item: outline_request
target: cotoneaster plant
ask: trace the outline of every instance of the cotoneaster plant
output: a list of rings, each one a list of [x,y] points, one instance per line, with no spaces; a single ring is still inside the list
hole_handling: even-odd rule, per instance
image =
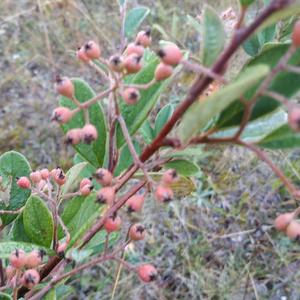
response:
[[[144,202],[154,200],[163,207],[177,198],[177,190],[184,190],[186,182],[193,183],[188,177],[195,165],[184,159],[184,152],[187,148],[201,144],[234,144],[248,148],[270,167],[283,183],[292,198],[300,200],[300,190],[269,158],[263,148],[286,148],[284,136],[289,136],[289,146],[299,146],[300,117],[299,105],[289,100],[299,91],[300,69],[300,21],[294,24],[290,40],[282,42],[279,33],[277,43],[248,48],[251,38],[279,22],[282,16],[288,18],[300,10],[299,3],[287,0],[271,0],[249,24],[244,20],[252,1],[241,1],[241,13],[237,17],[232,10],[222,14],[224,23],[230,19],[230,38],[227,42],[221,18],[209,7],[204,8],[201,27],[201,55],[193,54],[171,42],[164,41],[152,51],[152,37],[150,28],[138,32],[132,40],[127,40],[125,35],[126,15],[126,1],[121,1],[120,6],[123,25],[120,44],[117,51],[104,58],[103,46],[92,40],[80,45],[75,58],[96,72],[105,82],[103,90],[97,95],[84,80],[62,76],[56,76],[56,91],[61,97],[57,108],[53,111],[51,120],[57,122],[65,132],[65,143],[72,145],[77,153],[74,166],[68,172],[58,166],[51,170],[47,168],[32,171],[26,159],[15,151],[4,153],[0,158],[0,191],[9,195],[9,201],[1,204],[1,229],[12,225],[11,241],[1,243],[0,252],[5,272],[0,272],[5,281],[0,290],[12,295],[13,299],[24,297],[32,300],[43,299],[48,292],[67,279],[95,265],[113,261],[137,275],[144,284],[159,280],[159,267],[143,261],[134,265],[128,263],[124,254],[129,244],[148,238],[147,229],[142,219],[129,225],[123,219],[124,213],[132,213],[136,219],[144,207]],[[164,107],[158,114],[154,130],[148,117],[166,87],[177,74],[186,71],[194,73],[195,79],[187,94],[170,114],[170,107]],[[274,228],[296,241],[300,236],[299,207],[295,210],[275,217]],[[281,114],[289,116],[273,130],[266,126],[259,135],[249,143],[247,137],[248,123],[254,124],[257,118],[263,116],[269,118],[279,106]],[[231,59],[241,46],[253,56],[237,76],[229,81],[225,73],[230,68]],[[73,253],[83,251],[98,234],[105,235],[101,250],[90,253],[84,263],[77,263]],[[147,124],[149,129],[141,135],[141,127]],[[132,26],[135,30],[141,22],[137,20]],[[228,127],[235,129],[233,134],[228,134]],[[137,143],[143,135],[144,142]]]

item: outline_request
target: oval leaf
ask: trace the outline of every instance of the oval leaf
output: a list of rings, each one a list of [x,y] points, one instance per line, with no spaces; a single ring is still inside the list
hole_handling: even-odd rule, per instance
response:
[[[155,131],[156,137],[166,123],[170,118],[172,115],[174,110],[172,105],[171,104],[167,104],[161,109],[157,115],[155,122]]]
[[[23,221],[26,234],[33,242],[39,245],[46,247],[50,247],[52,242],[53,232],[53,221],[52,216],[50,212],[45,204],[39,197],[35,196],[31,196],[28,200],[26,204],[25,208],[23,212]]]
[[[0,300],[12,300],[12,297],[8,294],[0,292]]]
[[[25,242],[32,242],[28,236],[27,235],[25,231],[23,220],[23,214],[24,213],[20,214],[14,222],[10,232],[11,239],[14,241]]]
[[[179,159],[168,162],[163,166],[167,169],[174,169],[178,172],[177,173],[183,176],[187,176],[188,177],[194,175],[199,172],[199,167],[194,163],[193,162],[182,159]]]
[[[20,208],[25,204],[31,193],[29,189],[24,190],[19,187],[16,182],[16,177],[29,176],[31,169],[29,164],[25,157],[19,153],[14,151],[10,151],[0,156],[0,176],[2,176],[2,185],[3,189],[0,193],[0,210],[16,210]],[[2,224],[7,225],[17,217],[17,215],[1,215]]]
[[[149,13],[150,12],[149,8],[145,7],[135,7],[129,11],[126,17],[125,24],[125,36],[129,38],[130,37],[131,37],[135,34],[137,30],[140,26]]]
[[[94,142],[89,145],[81,143],[78,145],[74,146],[75,150],[87,161],[97,167],[102,166],[104,159],[106,148],[106,128],[105,117],[101,106],[98,102],[89,108],[89,113],[90,121],[97,129],[98,135],[98,139]],[[84,81],[80,79],[72,79],[75,89],[75,96],[78,101],[82,103],[87,101],[95,96],[95,94],[91,87]],[[83,112],[79,112],[73,117],[71,121],[61,126],[65,132],[72,128],[82,128],[85,124]],[[74,109],[76,106],[69,98],[63,97],[60,100],[60,105]]]

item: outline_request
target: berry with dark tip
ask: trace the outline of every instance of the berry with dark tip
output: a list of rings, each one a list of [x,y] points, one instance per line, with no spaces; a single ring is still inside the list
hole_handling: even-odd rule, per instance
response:
[[[150,46],[152,41],[151,34],[151,29],[149,29],[145,31],[141,31],[137,34],[135,42],[140,45],[141,45],[145,48],[149,47]]]
[[[90,144],[98,138],[98,135],[97,130],[95,126],[91,124],[86,124],[82,129],[82,137],[83,141],[87,144]]]
[[[126,54],[128,55],[135,54],[139,56],[143,56],[144,52],[145,51],[143,46],[133,43],[131,43],[127,46],[126,50]]]
[[[113,177],[112,173],[108,170],[103,168],[99,168],[94,175],[97,181],[98,182],[103,186],[108,186],[112,184]]]
[[[122,56],[114,55],[115,56],[111,56],[109,60],[109,65],[111,69],[115,72],[119,73],[123,72],[124,68],[124,60]]]
[[[32,251],[26,255],[26,267],[29,268],[35,268],[39,266],[42,263],[43,257],[45,254],[46,253],[42,250],[34,250]]]
[[[130,239],[136,241],[141,240],[145,238],[146,232],[145,227],[141,224],[137,223],[137,224],[132,225],[129,230],[129,235]]]
[[[12,266],[17,269],[20,269],[24,267],[26,263],[26,254],[23,250],[19,249],[17,249],[10,255],[9,259],[11,266]]]
[[[100,203],[104,203],[110,206],[112,206],[114,202],[115,198],[115,189],[112,187],[104,187],[98,191],[96,195],[96,201]]]
[[[22,277],[22,284],[29,289],[31,289],[38,284],[40,280],[40,276],[38,272],[34,269],[30,269],[25,271]]]
[[[84,45],[84,49],[86,56],[90,59],[96,59],[100,58],[101,54],[101,50],[98,44],[94,41],[89,41]]]
[[[90,59],[87,55],[86,55],[84,46],[82,47],[80,47],[77,52],[76,55],[78,59],[85,63],[89,63]]]
[[[135,88],[127,88],[122,92],[122,96],[125,102],[129,105],[133,105],[137,103],[140,97],[140,95],[139,91]]]
[[[168,187],[163,185],[159,185],[156,189],[155,194],[156,199],[160,202],[165,203],[172,201],[174,196],[172,189]]]
[[[183,56],[181,51],[175,44],[166,45],[166,46],[157,52],[158,56],[161,58],[162,62],[168,65],[172,65],[173,66],[179,64],[182,59]]]
[[[146,283],[148,283],[157,279],[158,273],[156,269],[153,265],[147,264],[143,264],[145,265],[140,265],[137,269],[138,275],[141,280]]]
[[[145,197],[144,195],[134,195],[128,199],[126,203],[126,204],[128,208],[128,212],[137,212],[141,211],[144,203]]]
[[[69,78],[65,77],[63,77],[57,76],[56,81],[56,89],[58,93],[66,97],[71,98],[73,97],[74,93],[74,86],[72,82]]]
[[[66,135],[65,142],[67,145],[76,145],[80,143],[82,139],[83,135],[83,133],[82,129],[78,128],[74,128],[67,131]]]
[[[177,173],[175,169],[170,169],[166,171],[165,171],[163,175],[162,176],[161,180],[164,185],[170,185],[176,182],[179,178]]]
[[[128,74],[136,73],[140,71],[142,67],[141,60],[142,57],[136,54],[132,54],[128,56],[124,59],[124,67],[126,70]]]
[[[109,217],[105,220],[104,225],[105,230],[109,233],[120,230],[122,222],[121,218],[117,215]]]
[[[74,114],[73,113],[69,108],[63,107],[58,107],[53,111],[52,115],[51,120],[54,121],[58,122],[60,124],[64,124],[70,121],[72,118]]]

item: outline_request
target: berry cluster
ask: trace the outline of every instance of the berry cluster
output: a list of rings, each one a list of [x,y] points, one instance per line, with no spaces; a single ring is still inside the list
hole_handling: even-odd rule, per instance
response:
[[[297,217],[300,212],[300,209],[296,209],[294,212],[281,214],[275,219],[274,224],[275,228],[280,231],[284,232],[290,239],[299,239],[300,237],[300,222],[296,220]]]

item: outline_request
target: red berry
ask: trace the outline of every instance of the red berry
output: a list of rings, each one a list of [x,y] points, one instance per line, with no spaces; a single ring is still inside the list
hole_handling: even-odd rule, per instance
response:
[[[22,277],[22,284],[29,289],[33,288],[34,286],[38,284],[40,280],[40,276],[38,272],[34,269],[30,269],[26,271],[25,272]]]
[[[122,222],[121,218],[118,216],[111,216],[106,219],[104,225],[105,230],[109,233],[116,231],[118,231],[120,229]]]
[[[55,173],[54,174],[53,178],[55,182],[59,185],[63,185],[66,181],[66,177],[62,169],[61,168],[57,168]]]
[[[138,224],[135,224],[130,227],[129,234],[130,239],[136,241],[144,239],[146,234],[145,227],[143,225],[136,223]]]
[[[285,231],[287,227],[291,222],[294,218],[294,213],[285,213],[280,215],[275,219],[274,224],[275,228],[280,231]]]
[[[63,107],[58,107],[53,111],[52,115],[51,120],[58,122],[58,123],[63,124],[69,122],[72,118],[74,114],[69,108]]]
[[[128,207],[128,212],[137,212],[141,211],[144,203],[145,197],[144,195],[134,195],[128,199],[126,203]]]
[[[84,45],[84,48],[86,56],[91,59],[96,59],[100,58],[101,54],[101,50],[98,44],[97,43],[93,41],[90,41]]]
[[[294,26],[292,34],[292,39],[293,45],[297,47],[297,48],[300,47],[300,21],[297,21]]]
[[[40,172],[42,179],[46,180],[49,179],[50,175],[50,173],[48,169],[46,168],[45,168],[40,171]]]
[[[151,35],[151,31],[150,29],[145,31],[140,31],[137,35],[135,42],[140,45],[141,45],[146,48],[150,46],[152,41]]]
[[[142,57],[144,53],[144,51],[145,51],[143,46],[138,45],[134,43],[130,43],[127,47],[126,49],[126,53],[128,56],[132,54],[135,54]]]
[[[161,180],[164,185],[168,185],[167,186],[172,184],[176,182],[179,178],[177,173],[175,169],[171,169],[166,171],[165,171],[163,175],[162,176]]]
[[[58,77],[57,77],[56,82],[56,89],[58,93],[66,97],[71,98],[73,97],[74,93],[74,87],[72,82],[69,78],[65,77],[62,78]]]
[[[20,249],[16,249],[10,256],[9,259],[11,266],[12,266],[17,269],[20,269],[24,267],[26,263],[26,255],[24,251]]]
[[[289,125],[294,131],[299,132],[300,130],[300,107],[298,106],[292,106],[288,113],[288,119]]]
[[[115,189],[112,187],[104,187],[98,191],[96,196],[97,202],[101,203],[105,203],[110,206],[112,206],[115,199]]]
[[[30,181],[27,177],[23,176],[24,177],[20,177],[17,181],[17,184],[20,188],[25,189],[29,189],[31,185],[30,182]]]
[[[40,171],[33,171],[35,172],[31,172],[30,175],[30,180],[34,183],[36,184],[40,182],[42,179]]]
[[[156,199],[160,202],[168,202],[172,201],[174,196],[173,193],[172,189],[168,187],[161,185],[159,185],[156,190],[155,193],[155,195]]]
[[[95,176],[96,180],[103,186],[108,186],[112,184],[113,176],[111,172],[106,169],[102,168],[101,168],[96,171]]]
[[[300,223],[298,221],[294,220],[292,220],[288,226],[287,225],[286,232],[287,236],[291,239],[295,239],[300,238]]]
[[[84,47],[80,47],[77,52],[76,54],[78,59],[85,63],[87,63],[91,60],[90,59],[87,55],[86,56],[85,49]]]
[[[90,124],[86,124],[82,129],[82,138],[85,143],[90,144],[98,138],[98,135],[97,130],[94,125]]]
[[[173,70],[172,66],[162,63],[160,63],[156,68],[155,73],[155,77],[156,81],[159,81],[164,80],[168,78],[172,75],[173,71]]]
[[[88,196],[91,192],[93,188],[94,187],[90,185],[86,185],[80,188],[80,192],[82,196]]]
[[[7,280],[11,280],[14,276],[16,272],[16,269],[15,268],[11,266],[7,266],[5,270],[6,275],[7,279]]]
[[[179,64],[182,58],[182,53],[181,51],[176,45],[172,44],[171,45],[167,45],[162,49],[158,51],[158,55],[165,64],[170,65],[175,65]]]
[[[80,189],[85,186],[88,185],[88,186],[92,186],[92,182],[90,178],[83,178],[80,183]]]
[[[144,265],[139,266],[137,270],[139,278],[144,282],[148,283],[149,282],[153,281],[157,278],[158,274],[156,268],[152,265],[148,264],[144,264]]]
[[[138,54],[132,54],[128,56],[124,59],[124,66],[128,74],[136,73],[140,71],[142,67],[141,60],[142,57],[137,55]]]
[[[78,128],[73,128],[75,129],[70,129],[66,134],[65,143],[69,145],[69,144],[76,145],[80,143],[82,139],[83,135],[83,133],[82,129]]]
[[[29,268],[35,268],[39,266],[42,263],[44,252],[43,250],[33,250],[33,251],[26,255],[26,267]]]
[[[140,97],[140,95],[139,91],[135,88],[127,88],[122,92],[122,96],[125,102],[129,105],[133,105],[137,103]]]
[[[119,73],[123,72],[124,68],[124,60],[122,56],[114,55],[115,56],[111,56],[109,60],[109,65],[111,69],[115,72]]]

